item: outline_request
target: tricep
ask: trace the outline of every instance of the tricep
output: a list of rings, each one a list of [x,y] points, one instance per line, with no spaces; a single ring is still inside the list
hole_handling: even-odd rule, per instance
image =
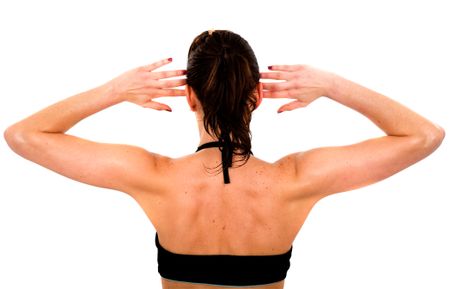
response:
[[[442,140],[431,140],[427,138],[404,136],[383,136],[347,146],[325,147],[317,148],[298,154],[296,161],[296,167],[297,179],[307,183],[310,191],[317,195],[320,198],[335,193],[343,192],[355,189],[369,185],[387,178],[421,160],[434,151],[439,145]]]

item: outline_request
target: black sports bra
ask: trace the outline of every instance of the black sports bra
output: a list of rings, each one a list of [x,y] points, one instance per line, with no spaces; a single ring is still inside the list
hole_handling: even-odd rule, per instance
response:
[[[283,254],[277,255],[250,255],[246,256],[240,255],[200,255],[178,254],[168,251],[159,244],[158,234],[156,232],[155,243],[158,250],[158,271],[163,278],[175,281],[213,285],[232,286],[250,286],[265,285],[281,281],[285,279],[290,265],[290,259],[293,247],[291,246],[290,250]]]
[[[232,166],[233,146],[229,138],[221,138],[219,139],[221,140],[217,141],[210,142],[203,144],[197,148],[196,152],[206,148],[217,147],[219,147],[222,154],[222,168],[224,179],[224,183],[226,184],[230,183],[230,179],[229,175],[228,168]],[[251,151],[249,153],[253,154]]]

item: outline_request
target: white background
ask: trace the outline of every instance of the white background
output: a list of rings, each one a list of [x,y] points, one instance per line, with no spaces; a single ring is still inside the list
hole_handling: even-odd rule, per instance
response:
[[[101,84],[129,69],[171,56],[175,60],[166,69],[185,69],[188,48],[195,35],[212,28],[232,30],[247,39],[255,51],[262,71],[266,71],[267,65],[304,63],[335,72],[395,99],[449,130],[449,11],[443,1],[113,1],[1,1],[0,3],[0,94],[0,128],[2,132],[11,124],[53,103]],[[120,192],[93,187],[73,181],[15,155],[1,138],[0,143],[0,288],[115,288],[139,289],[160,287],[154,242],[154,229],[137,203],[129,196]],[[292,263],[286,282],[286,288],[346,288],[450,288],[449,144],[447,139],[434,154],[387,180],[365,188],[331,196],[320,201],[312,211],[294,244]],[[253,153],[262,159],[273,161],[286,154],[319,146],[347,144],[382,135],[381,131],[367,119],[344,106],[327,99],[321,99],[306,108],[278,115],[275,109],[290,100],[265,100],[253,116]],[[139,145],[151,151],[176,157],[194,152],[199,142],[195,119],[184,98],[161,100],[171,105],[174,112],[160,112],[125,103],[107,109],[82,121],[68,132],[91,140]]]

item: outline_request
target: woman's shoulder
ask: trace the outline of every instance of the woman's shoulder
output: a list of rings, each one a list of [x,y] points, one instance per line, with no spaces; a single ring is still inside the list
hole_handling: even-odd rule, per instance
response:
[[[289,154],[275,161],[271,162],[257,156],[253,155],[244,163],[237,158],[229,172],[231,180],[231,187],[238,188],[243,188],[251,184],[251,187],[256,189],[260,185],[274,191],[283,191],[286,196],[300,194],[303,189],[302,181],[297,177],[296,166],[298,159],[297,154]],[[182,182],[188,185],[194,182],[209,186],[219,185],[219,187],[223,184],[220,162],[220,154],[202,157],[197,154],[191,154],[165,160],[167,171],[164,177],[167,183],[172,185],[176,183]]]

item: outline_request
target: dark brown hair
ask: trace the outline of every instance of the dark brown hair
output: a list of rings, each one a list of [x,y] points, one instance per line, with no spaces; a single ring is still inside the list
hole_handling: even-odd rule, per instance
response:
[[[227,30],[212,30],[203,32],[195,38],[190,47],[188,55],[187,74],[187,83],[194,91],[201,104],[204,115],[203,124],[208,134],[221,140],[231,142],[234,154],[239,155],[245,164],[251,154],[251,137],[250,124],[252,111],[256,108],[257,99],[254,93],[260,78],[259,67],[253,51],[248,42],[239,35]]]

